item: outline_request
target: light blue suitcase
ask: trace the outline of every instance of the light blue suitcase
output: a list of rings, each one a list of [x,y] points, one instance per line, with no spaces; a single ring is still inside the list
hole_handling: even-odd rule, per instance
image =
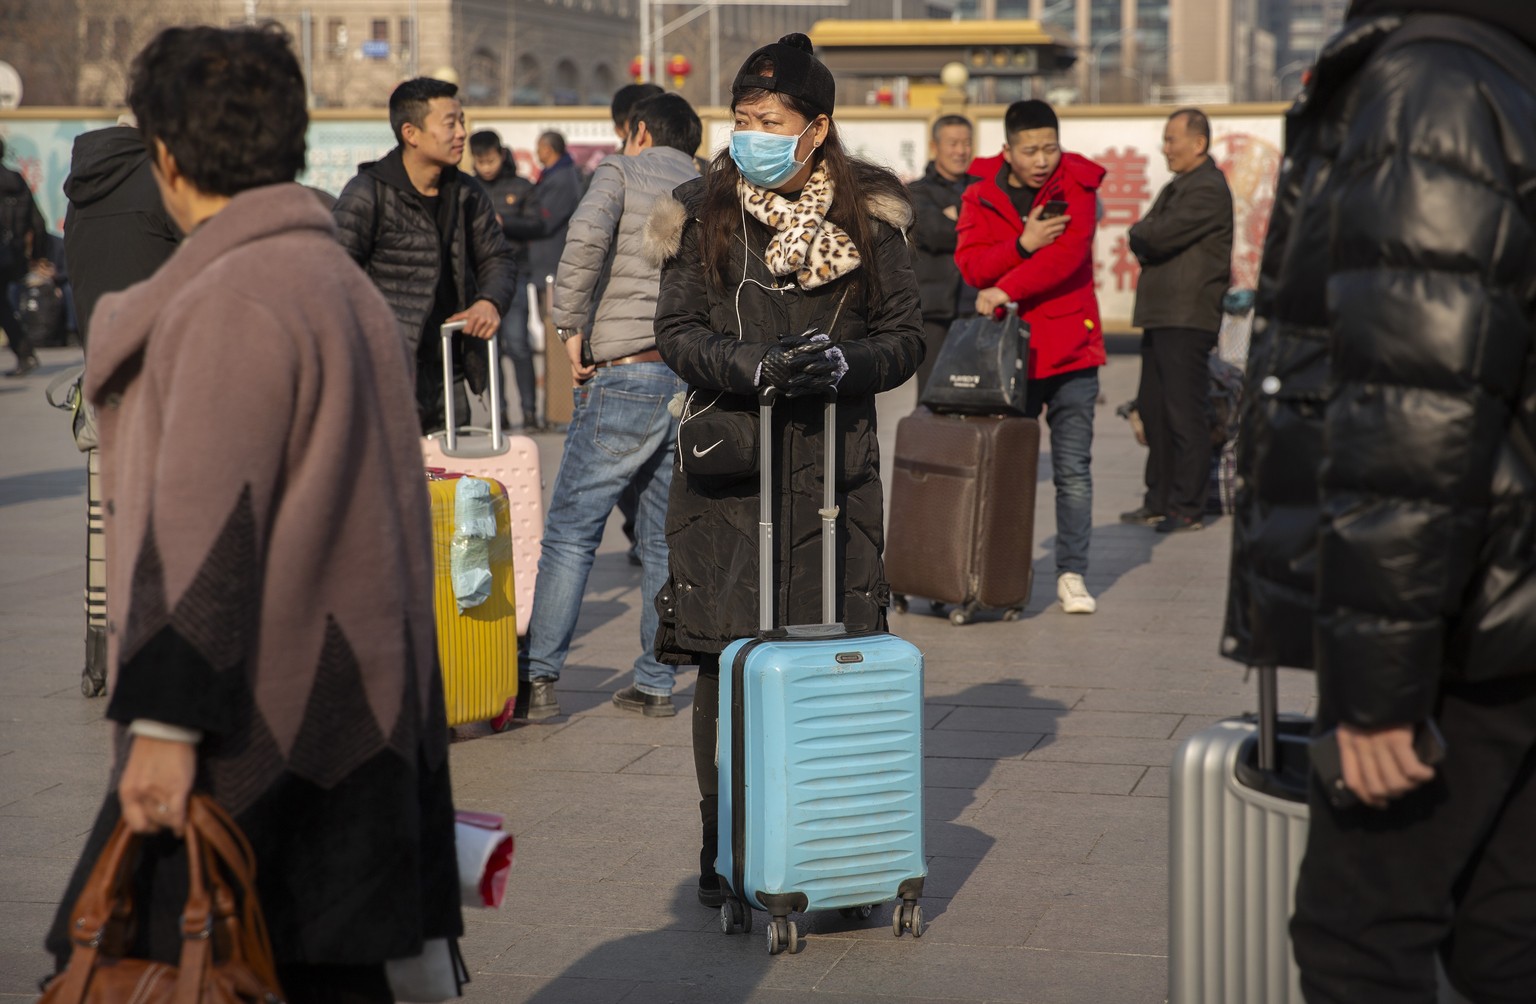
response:
[[[823,519],[823,624],[775,629],[771,565],[760,560],[760,635],[734,642],[722,653],[718,742],[719,846],[715,868],[728,890],[721,914],[722,931],[751,930],[753,909],[769,913],[769,954],[798,950],[799,936],[789,913],[838,908],[848,917],[868,917],[873,906],[896,900],[892,933],[922,935],[921,895],[926,874],[922,802],[923,655],[915,646],[890,634],[850,634],[836,621],[836,584],[833,554],[838,514],[831,479],[826,479]],[[760,555],[773,554],[771,465],[766,454],[761,463]],[[761,429],[772,429],[770,394],[760,403]],[[826,471],[835,470],[835,436],[828,436]],[[828,403],[825,429],[835,429],[835,399]],[[770,436],[763,435],[762,448],[767,454]]]

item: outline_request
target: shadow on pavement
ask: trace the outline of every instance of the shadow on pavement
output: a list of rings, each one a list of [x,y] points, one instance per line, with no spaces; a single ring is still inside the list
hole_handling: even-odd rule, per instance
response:
[[[35,501],[81,496],[86,492],[87,470],[82,456],[80,465],[71,467],[0,478],[0,507],[22,504]]]
[[[973,685],[955,696],[930,697],[926,702],[930,715],[938,706],[952,709],[924,733],[927,741],[925,803],[926,822],[925,839],[931,870],[924,892],[924,910],[929,922],[947,913],[950,901],[961,891],[996,842],[990,835],[961,821],[969,811],[985,801],[980,794],[1001,762],[1018,762],[1027,752],[1050,745],[1054,740],[1058,722],[1070,709],[1055,699],[1032,696],[1032,688],[1021,681],[1012,679]]]
[[[780,960],[766,954],[762,914],[751,934],[726,936],[713,926],[712,912],[698,905],[694,883],[687,881],[674,888],[669,901],[657,900],[658,922],[667,926],[617,938],[593,948],[527,999],[528,1004],[569,1004],[580,1001],[620,999],[613,993],[597,993],[601,984],[640,983],[622,998],[639,1002],[670,1001],[738,1001],[747,999]]]

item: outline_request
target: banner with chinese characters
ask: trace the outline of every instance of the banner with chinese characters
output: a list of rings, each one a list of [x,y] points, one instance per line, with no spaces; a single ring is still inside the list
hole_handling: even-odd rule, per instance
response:
[[[1160,149],[1164,119],[1160,113],[1114,117],[1078,116],[1064,110],[1061,128],[1063,147],[1100,163],[1108,170],[1100,194],[1103,210],[1095,245],[1095,272],[1102,317],[1110,330],[1129,328],[1140,269],[1128,247],[1126,231],[1147,212],[1160,189],[1171,179]],[[1281,159],[1282,115],[1226,115],[1212,108],[1213,152],[1233,191],[1235,216],[1232,286],[1254,287]],[[0,135],[7,143],[6,164],[19,170],[33,187],[51,230],[61,230],[66,206],[61,186],[68,173],[71,143],[81,132],[111,124],[107,119],[81,116],[53,118],[0,114]],[[561,132],[577,165],[587,174],[616,147],[612,126],[603,110],[471,109],[471,129],[495,128],[525,176],[538,177],[533,152],[538,135],[546,131]],[[378,158],[394,145],[388,124],[379,113],[348,116],[331,113],[311,122],[308,138],[308,167],[299,180],[335,194],[355,173],[359,163]],[[844,146],[855,155],[886,165],[907,182],[921,175],[928,160],[929,115],[851,108],[839,111],[837,119]],[[1002,149],[1003,137],[1002,108],[986,108],[977,117],[975,154],[988,157]],[[721,110],[704,110],[706,153],[715,153],[727,144],[732,123]]]

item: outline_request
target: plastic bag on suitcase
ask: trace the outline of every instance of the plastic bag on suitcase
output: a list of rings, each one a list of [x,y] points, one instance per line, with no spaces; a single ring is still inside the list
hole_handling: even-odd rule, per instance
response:
[[[954,321],[944,342],[920,402],[936,413],[979,414],[1023,414],[1026,402],[1029,328],[1019,317],[1016,304],[1010,303],[990,317],[978,315]]]

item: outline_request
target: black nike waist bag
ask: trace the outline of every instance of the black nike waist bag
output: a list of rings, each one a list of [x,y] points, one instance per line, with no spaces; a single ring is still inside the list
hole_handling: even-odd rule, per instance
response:
[[[755,399],[749,396],[695,389],[686,393],[679,425],[678,442],[679,470],[691,476],[723,480],[744,478],[757,474],[759,424],[758,407]]]

